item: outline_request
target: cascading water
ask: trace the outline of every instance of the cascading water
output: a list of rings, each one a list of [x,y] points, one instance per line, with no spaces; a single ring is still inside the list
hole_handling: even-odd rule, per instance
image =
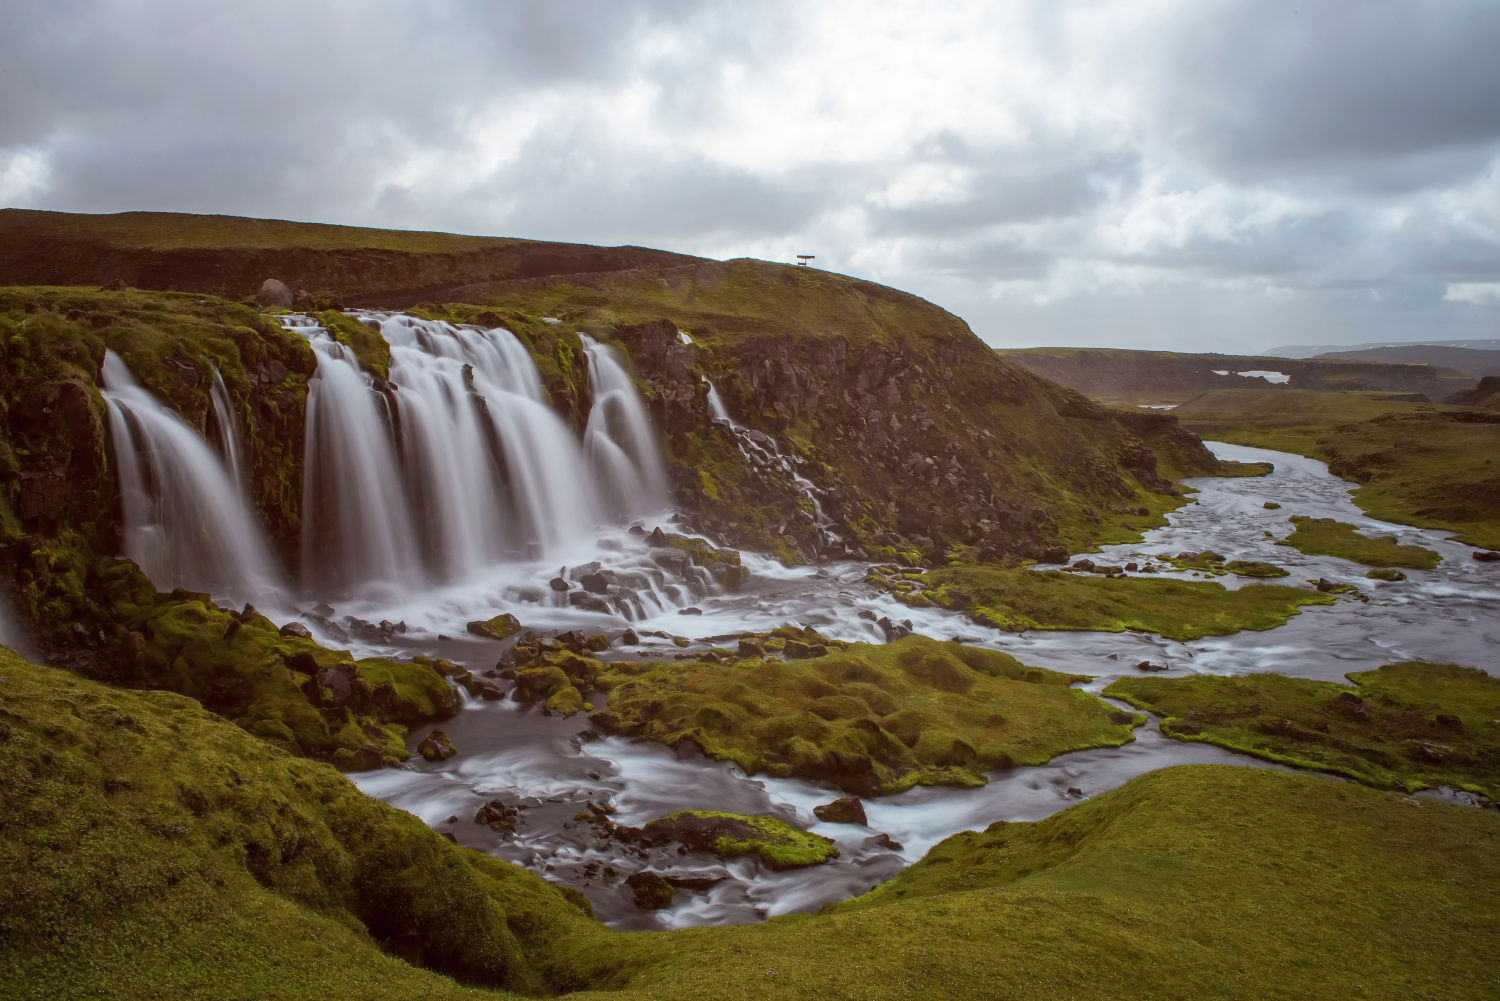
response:
[[[278,594],[280,586],[264,536],[228,470],[197,431],[135,382],[124,360],[109,350],[103,366],[104,393],[121,493],[124,550],[160,588],[184,587],[236,600],[265,600]]]
[[[246,480],[245,460],[239,440],[238,425],[234,418],[234,405],[220,373],[215,369],[210,390],[211,409],[210,413],[213,423],[214,441],[221,460],[237,492],[243,492]]]
[[[663,507],[666,491],[659,448],[633,384],[607,347],[587,341],[593,404],[582,446],[548,404],[530,352],[509,332],[371,312],[361,319],[378,327],[391,348],[389,382],[365,374],[349,349],[307,318],[287,317],[285,322],[308,338],[320,361],[308,397],[303,575],[312,586],[365,593],[382,584],[399,591],[466,578],[504,561],[542,559],[595,534],[601,527]]]
[[[586,335],[580,335],[589,361],[589,385],[593,402],[584,437],[584,444],[610,512],[618,519],[655,511],[665,506],[667,480],[655,436],[639,394],[613,349]]]
[[[799,458],[781,454],[771,436],[745,427],[732,420],[714,383],[705,380],[711,417],[729,430],[742,454],[751,465],[758,468],[776,468],[788,476],[806,499],[811,510],[807,514],[818,533],[820,547],[824,550],[846,554],[851,550],[836,530],[834,521],[824,512],[820,499],[821,490],[796,469]]]

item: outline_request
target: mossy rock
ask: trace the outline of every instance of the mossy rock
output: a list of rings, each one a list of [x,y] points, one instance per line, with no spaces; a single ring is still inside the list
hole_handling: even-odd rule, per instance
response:
[[[724,812],[683,810],[649,822],[640,830],[640,842],[651,845],[679,843],[692,851],[706,851],[728,860],[753,853],[772,869],[782,870],[818,864],[840,855],[831,839],[799,830],[774,817],[742,815]]]
[[[1272,563],[1261,561],[1232,560],[1224,564],[1225,569],[1237,576],[1252,578],[1273,578],[1289,576],[1289,572],[1283,568]]]

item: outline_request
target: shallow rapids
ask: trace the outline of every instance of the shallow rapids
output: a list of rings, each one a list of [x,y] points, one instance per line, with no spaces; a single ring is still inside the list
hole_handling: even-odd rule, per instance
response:
[[[415,814],[464,845],[499,855],[584,891],[604,921],[623,929],[754,922],[856,895],[885,880],[946,836],[1001,820],[1036,820],[1158,767],[1208,762],[1270,768],[1266,763],[1205,744],[1188,744],[1162,737],[1153,720],[1125,747],[1064,754],[1046,765],[998,770],[983,789],[923,788],[865,802],[869,827],[819,823],[811,809],[841,794],[803,781],[747,777],[731,765],[649,744],[595,736],[583,716],[565,721],[510,702],[476,703],[441,725],[461,751],[456,759],[352,776],[364,791]],[[880,642],[884,633],[860,611],[911,621],[917,632],[1006,650],[1025,663],[1096,676],[1086,687],[1096,692],[1143,660],[1167,665],[1170,673],[1243,673],[1266,670],[1326,680],[1406,659],[1450,660],[1496,671],[1500,656],[1500,564],[1474,562],[1470,548],[1444,540],[1442,533],[1383,523],[1367,518],[1348,498],[1352,486],[1331,475],[1323,464],[1290,454],[1209,443],[1221,458],[1275,463],[1275,472],[1263,478],[1189,480],[1194,499],[1138,543],[1104,548],[1105,562],[1211,548],[1230,559],[1269,560],[1292,571],[1287,583],[1322,577],[1357,585],[1369,598],[1307,608],[1281,628],[1181,643],[1150,634],[1047,631],[1001,633],[939,608],[910,609],[865,583],[863,563],[791,568],[746,553],[751,579],[730,594],[703,583],[690,596],[697,615],[680,613],[689,595],[654,606],[633,627],[694,638],[689,651],[704,649],[706,637],[797,622],[839,639]],[[489,581],[389,607],[367,604],[353,614],[405,619],[410,629],[388,643],[356,644],[362,653],[435,654],[480,671],[492,665],[501,644],[463,635],[464,622],[511,610],[532,630],[572,629],[618,635],[625,621],[567,606],[543,589],[544,576],[557,570],[539,565],[498,569]],[[778,874],[747,858],[726,865],[711,857],[638,851],[597,835],[587,817],[590,806],[614,808],[613,821],[634,826],[681,808],[772,814],[837,841],[841,857],[817,867]],[[1293,514],[1332,517],[1441,552],[1444,563],[1396,584],[1368,580],[1363,566],[1278,545]],[[643,867],[679,877],[676,903],[667,910],[646,913],[635,906],[623,877]],[[622,531],[569,554],[605,566],[645,566],[651,554],[641,537]],[[517,833],[501,836],[473,819],[480,806],[497,798],[517,810]],[[682,651],[667,638],[644,636],[643,655],[667,660]],[[901,844],[899,851],[878,844],[880,833]],[[1249,584],[1224,576],[1227,588]]]

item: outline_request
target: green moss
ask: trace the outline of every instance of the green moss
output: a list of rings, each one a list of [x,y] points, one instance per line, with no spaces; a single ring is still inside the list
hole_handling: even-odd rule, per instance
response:
[[[402,663],[381,658],[368,658],[357,662],[359,675],[369,691],[371,701],[380,703],[385,717],[398,723],[412,725],[455,714],[460,704],[456,692],[435,669],[419,663]]]
[[[805,639],[786,641],[787,663],[769,663],[757,657],[725,663],[614,663],[598,684],[610,690],[609,707],[590,716],[596,725],[615,733],[674,745],[692,740],[713,757],[734,762],[748,772],[826,780],[858,794],[893,793],[919,784],[983,786],[988,770],[1012,764],[1040,764],[1065,751],[1127,743],[1142,719],[1114,710],[1089,694],[1067,687],[1082,678],[1024,666],[1005,654],[912,636],[887,645],[857,644],[816,657]]]
[[[315,314],[319,324],[327,328],[338,342],[349,348],[365,371],[382,379],[389,378],[390,346],[377,329],[355,318],[335,310],[327,310]]]
[[[1275,578],[1289,576],[1289,572],[1283,568],[1272,563],[1261,561],[1254,561],[1232,560],[1224,564],[1225,569],[1237,576],[1252,578]]]
[[[678,842],[695,848],[706,848],[722,859],[731,859],[750,854],[758,855],[772,869],[781,870],[818,864],[840,855],[831,840],[793,827],[772,816],[751,816],[715,811],[682,810],[650,822],[641,830],[644,837],[652,842]]]
[[[27,997],[229,997],[356,998],[407,992],[443,997],[468,996],[451,981],[420,971],[422,965],[469,982],[536,992],[547,985],[540,961],[551,939],[589,921],[559,892],[518,867],[452,846],[413,817],[364,796],[329,766],[291,757],[236,729],[177,694],[113,690],[56,669],[36,667],[0,649],[0,925],[0,952],[8,992]]]
[[[1161,732],[1182,740],[1200,740],[1280,762],[1337,773],[1380,788],[1418,789],[1447,784],[1500,799],[1500,681],[1472,668],[1409,661],[1347,676],[1357,687],[1264,673],[1244,677],[1124,678],[1112,684],[1105,692],[1165,716]]]
[[[1266,630],[1283,624],[1304,605],[1333,603],[1333,597],[1308,589],[1277,585],[1255,585],[1227,591],[1220,583],[1132,577],[1099,578],[1061,572],[960,565],[929,571],[922,576],[928,598],[945,607],[966,609],[976,621],[1007,630],[1054,629],[1120,631],[1142,630],[1181,640],[1228,634],[1244,629]]]
[[[1396,537],[1386,536],[1370,537],[1357,533],[1354,525],[1329,518],[1315,518],[1294,515],[1290,520],[1296,527],[1295,531],[1279,544],[1290,546],[1306,554],[1328,555],[1375,567],[1403,567],[1433,570],[1441,561],[1441,555],[1422,547],[1398,544]]]
[[[1369,571],[1365,574],[1366,578],[1393,582],[1397,582],[1407,580],[1406,574],[1400,570],[1388,568],[1377,568]]]

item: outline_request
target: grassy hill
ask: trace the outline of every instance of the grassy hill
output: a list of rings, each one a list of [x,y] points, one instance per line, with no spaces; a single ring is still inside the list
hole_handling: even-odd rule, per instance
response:
[[[910,998],[1356,997],[1480,998],[1492,996],[1493,951],[1500,929],[1498,815],[1307,776],[1224,766],[1182,767],[1151,773],[1036,823],[1002,823],[947,839],[893,881],[817,915],[792,915],[754,926],[617,934],[594,922],[576,897],[509,863],[456,847],[409,815],[365,797],[329,766],[292,758],[175,695],[115,690],[0,652],[0,992],[4,998],[440,999],[556,995],[603,999]]]
[[[377,292],[377,299],[410,301],[458,285],[499,279],[683,264],[698,258],[639,247],[606,247],[429,232],[388,230],[223,216],[144,212],[93,215],[0,208],[0,285],[103,285],[122,278],[129,287],[205,293],[233,300],[250,300],[266,278],[274,277],[327,301],[361,302]]]

